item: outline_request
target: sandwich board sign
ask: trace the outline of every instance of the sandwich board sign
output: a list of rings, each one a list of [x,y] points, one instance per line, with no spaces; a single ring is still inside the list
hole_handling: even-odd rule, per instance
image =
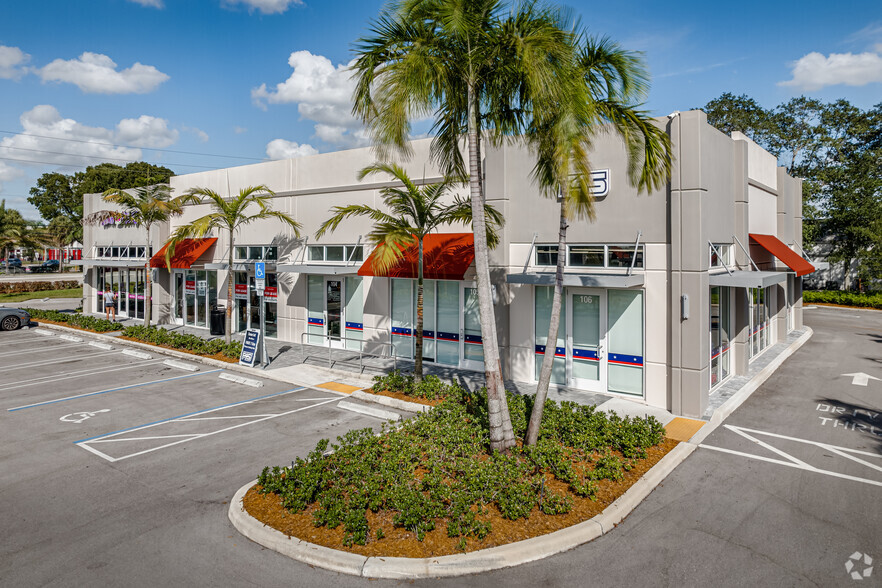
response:
[[[243,343],[242,350],[240,355],[239,364],[253,367],[259,358],[260,354],[259,349],[259,345],[261,337],[261,331],[258,329],[247,329]]]

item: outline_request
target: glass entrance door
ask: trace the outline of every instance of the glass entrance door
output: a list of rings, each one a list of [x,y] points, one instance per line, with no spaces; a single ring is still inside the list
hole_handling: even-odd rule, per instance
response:
[[[479,311],[477,288],[472,284],[462,284],[462,297],[463,309],[461,317],[462,322],[461,331],[463,335],[461,345],[461,368],[479,371],[484,369],[483,342]]]
[[[571,336],[567,338],[566,360],[569,385],[576,388],[600,392],[606,390],[607,358],[605,351],[606,325],[606,299],[599,291],[577,290],[568,293],[567,333]]]
[[[342,331],[342,280],[338,278],[328,278],[325,283],[326,305],[326,321],[327,329],[326,333],[331,347],[343,348]]]

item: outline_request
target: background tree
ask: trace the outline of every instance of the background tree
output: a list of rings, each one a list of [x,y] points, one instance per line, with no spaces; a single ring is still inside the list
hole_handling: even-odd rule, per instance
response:
[[[372,27],[370,35],[359,40],[354,68],[356,82],[353,113],[364,121],[378,146],[381,160],[391,147],[408,155],[411,120],[430,114],[434,117],[432,153],[448,176],[467,176],[472,210],[479,313],[482,331],[491,449],[506,451],[515,444],[504,388],[490,281],[481,156],[483,137],[495,143],[525,131],[530,121],[533,104],[547,94],[553,95],[562,78],[556,74],[558,65],[571,59],[571,47],[561,14],[530,0],[514,5],[495,0],[404,0],[385,9]],[[460,148],[463,135],[467,145],[467,166]]]
[[[591,190],[591,166],[589,158],[597,134],[616,133],[624,140],[629,160],[629,181],[641,191],[660,190],[669,179],[672,159],[670,139],[664,130],[657,127],[648,113],[639,109],[637,105],[648,94],[649,80],[640,55],[626,51],[612,41],[585,36],[570,72],[565,70],[566,81],[558,98],[541,111],[542,116],[526,136],[539,155],[533,174],[547,196],[558,197],[560,204],[558,250],[550,321],[535,399],[524,443],[531,446],[537,442],[552,372],[560,321],[563,292],[563,274],[566,256],[566,236],[569,220],[573,218],[594,220],[594,200]]]
[[[242,188],[238,195],[228,199],[208,188],[196,188],[189,190],[185,196],[185,203],[208,203],[212,211],[186,225],[179,226],[167,241],[166,262],[169,269],[176,246],[186,239],[201,238],[216,230],[227,232],[229,241],[227,272],[227,298],[225,322],[225,340],[228,345],[231,340],[231,325],[233,294],[233,256],[236,233],[241,227],[261,219],[274,218],[290,226],[296,237],[300,237],[301,224],[285,213],[271,209],[271,202],[274,192],[264,185]]]
[[[30,188],[28,200],[39,212],[42,218],[48,222],[59,216],[66,216],[81,226],[75,234],[75,240],[82,242],[83,195],[93,193],[102,193],[111,189],[126,189],[167,183],[174,172],[167,168],[143,162],[135,162],[120,166],[115,164],[105,163],[87,167],[86,170],[69,175],[53,172],[43,174],[37,181],[37,186]]]
[[[190,200],[186,196],[176,197],[171,196],[172,189],[165,183],[131,189],[109,189],[103,195],[103,201],[117,205],[123,210],[102,210],[89,215],[84,222],[91,224],[96,224],[109,219],[118,221],[123,220],[136,226],[145,228],[146,233],[148,260],[145,266],[145,325],[150,326],[152,310],[152,278],[149,263],[149,256],[151,241],[150,233],[153,225],[166,222],[171,218],[182,214],[184,205]]]
[[[28,231],[26,222],[17,210],[6,208],[5,199],[0,202],[0,248],[2,248],[6,272],[9,273],[9,251],[17,246],[27,244],[28,238]]]
[[[384,173],[393,177],[403,184],[403,188],[385,187],[381,191],[386,210],[363,205],[336,206],[331,209],[332,217],[323,223],[315,235],[319,239],[327,232],[334,232],[345,218],[366,216],[375,222],[367,240],[375,246],[372,262],[376,271],[383,273],[404,255],[404,250],[414,242],[418,243],[417,299],[417,316],[415,332],[415,381],[418,385],[423,379],[423,298],[424,276],[424,238],[441,226],[457,223],[468,224],[472,218],[471,203],[456,196],[450,204],[442,202],[454,182],[450,177],[441,182],[418,187],[402,168],[395,164],[379,163],[363,169],[359,175],[359,180],[373,174]],[[485,204],[485,211],[489,220],[487,240],[490,247],[494,247],[499,242],[495,229],[503,223],[502,215],[491,206]]]
[[[81,225],[68,217],[60,215],[52,219],[47,227],[42,227],[39,231],[39,240],[44,244],[50,247],[58,250],[59,254],[58,258],[59,262],[59,273],[64,271],[64,249],[76,241],[76,234],[82,231]]]

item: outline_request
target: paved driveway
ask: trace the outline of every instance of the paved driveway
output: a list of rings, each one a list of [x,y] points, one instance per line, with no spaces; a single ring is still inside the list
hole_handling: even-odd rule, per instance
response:
[[[145,360],[53,339],[49,342],[25,331],[0,335],[0,402],[4,403],[0,425],[0,502],[4,510],[0,526],[0,575],[4,584],[20,586],[366,586],[411,585],[407,582],[372,581],[314,569],[257,546],[238,535],[226,518],[227,500],[265,464],[281,464],[307,452],[320,437],[333,437],[351,428],[378,425],[377,421],[337,409],[330,393],[269,382],[260,390],[234,385],[205,370],[195,374]],[[477,576],[414,582],[426,586],[822,586],[880,586],[882,554],[882,437],[875,422],[882,421],[882,381],[840,375],[862,372],[882,379],[882,313],[819,308],[805,313],[815,336],[791,358],[613,532],[579,548],[539,562]],[[874,557],[876,570],[865,580],[853,581],[845,565],[856,552],[862,556],[849,570],[864,571],[863,553]],[[95,413],[78,424],[61,418],[77,413]]]

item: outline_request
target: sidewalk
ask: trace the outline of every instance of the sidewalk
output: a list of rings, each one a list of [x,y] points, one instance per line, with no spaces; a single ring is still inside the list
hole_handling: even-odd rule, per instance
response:
[[[412,371],[415,363],[411,360],[362,354],[357,351],[268,339],[266,343],[270,364],[265,368],[243,368],[257,375],[264,373],[271,378],[301,385],[314,385],[331,381],[360,388],[371,387],[374,376],[387,373],[396,367],[403,371]],[[733,376],[710,396],[708,407],[701,420],[710,421],[730,399],[742,392],[750,393],[762,382],[776,369],[782,355],[791,355],[794,346],[808,331],[804,329],[790,333],[786,342],[774,344],[752,362],[747,376]],[[649,406],[641,402],[624,397],[589,392],[552,386],[547,397],[557,402],[570,401],[584,405],[595,405],[598,409],[624,416],[653,416],[666,426],[676,417],[667,410]],[[484,372],[475,372],[437,365],[424,364],[424,372],[448,381],[456,381],[466,389],[475,390],[485,384]],[[208,329],[165,324],[159,327],[172,331],[195,335],[208,340],[224,338],[210,335]],[[536,382],[522,382],[506,380],[505,385],[509,391],[522,395],[535,394],[537,386]],[[118,320],[122,327],[143,324],[143,320],[127,318]],[[235,333],[232,338],[241,342],[245,333]]]

